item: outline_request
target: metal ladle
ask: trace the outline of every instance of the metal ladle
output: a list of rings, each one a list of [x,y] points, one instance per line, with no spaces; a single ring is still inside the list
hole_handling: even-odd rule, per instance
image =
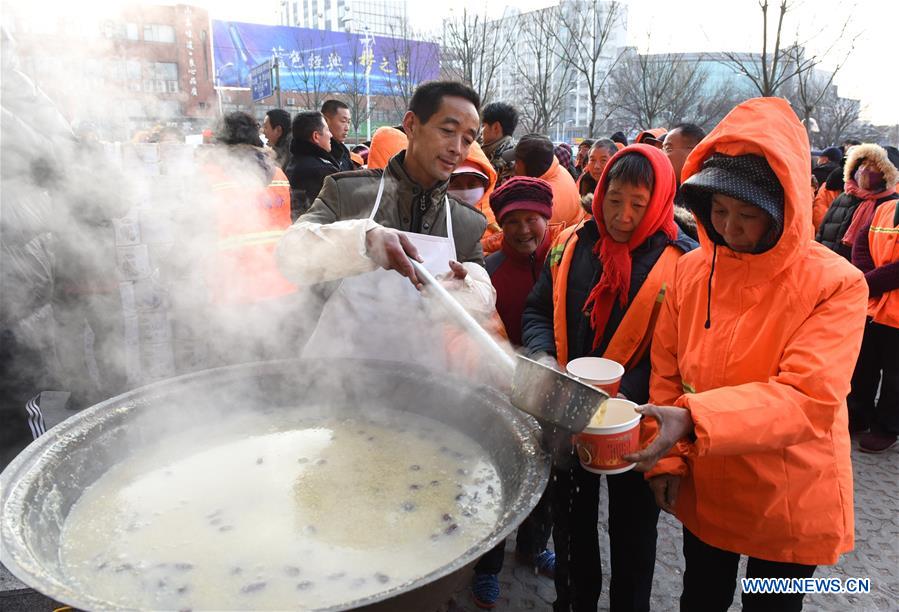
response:
[[[410,259],[418,277],[426,287],[426,291],[436,298],[452,317],[463,329],[492,359],[501,369],[503,391],[509,395],[511,403],[519,409],[537,418],[541,421],[572,432],[582,432],[600,407],[610,396],[604,392],[564,373],[521,355],[511,355],[502,348],[420,262]]]

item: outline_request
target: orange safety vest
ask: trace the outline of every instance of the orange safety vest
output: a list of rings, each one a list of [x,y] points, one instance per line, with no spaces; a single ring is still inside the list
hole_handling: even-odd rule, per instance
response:
[[[218,234],[217,251],[211,263],[210,289],[213,302],[220,304],[247,304],[296,292],[296,287],[284,278],[277,267],[274,252],[277,243],[290,225],[290,185],[281,168],[276,168],[273,178],[266,189],[250,188],[219,174],[211,188],[217,196],[216,223]]]
[[[642,359],[649,347],[657,318],[665,296],[667,285],[673,281],[676,262],[683,253],[677,246],[669,245],[664,250],[633,300],[602,356],[624,365],[626,371],[632,368]],[[558,236],[548,254],[553,285],[553,323],[557,361],[564,368],[568,361],[567,314],[566,308],[568,275],[578,239],[577,232],[584,224],[586,220],[575,226],[569,227]]]
[[[896,199],[882,204],[877,210],[869,229],[868,239],[871,256],[877,268],[882,266],[899,261],[899,214]],[[899,288],[884,293],[880,296],[868,298],[868,314],[875,322],[899,329]]]

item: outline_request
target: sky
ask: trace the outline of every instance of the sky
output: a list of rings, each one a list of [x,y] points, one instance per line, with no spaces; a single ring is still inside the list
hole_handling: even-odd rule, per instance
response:
[[[790,0],[792,7],[784,29],[792,37],[796,32],[812,52],[821,53],[832,47],[830,54],[825,57],[822,66],[832,69],[847,56],[851,36],[839,37],[840,26],[851,16],[848,31],[857,37],[852,51],[835,78],[840,95],[862,100],[862,117],[880,124],[899,124],[899,83],[895,69],[895,29],[899,19],[899,3],[895,0]],[[628,10],[628,42],[643,51],[662,52],[758,51],[761,46],[761,14],[756,0],[625,0]],[[558,0],[517,0],[511,3],[500,0],[453,0],[435,3],[409,0],[409,13],[413,28],[423,30],[439,30],[443,20],[464,8],[497,17],[509,5],[525,11],[556,4]],[[280,0],[148,0],[148,3],[169,4],[186,2],[206,7],[213,18],[276,24],[279,18]],[[78,10],[100,9],[116,4],[116,0],[81,0]],[[4,0],[4,4],[24,2],[28,0]],[[47,2],[41,2],[42,10],[47,10]],[[50,0],[50,4],[65,0]]]

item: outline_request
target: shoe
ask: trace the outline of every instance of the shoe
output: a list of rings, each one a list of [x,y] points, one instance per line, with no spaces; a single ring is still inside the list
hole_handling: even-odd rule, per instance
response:
[[[545,549],[535,558],[534,563],[535,569],[540,573],[554,580],[556,561],[556,557],[555,553],[547,549]]]
[[[862,435],[859,440],[859,450],[868,453],[881,453],[887,450],[896,444],[898,436],[895,434],[871,431]]]
[[[475,574],[471,587],[473,600],[477,607],[483,609],[491,609],[495,607],[500,595],[500,588],[497,574]]]
[[[849,433],[852,434],[864,433],[870,431],[870,425],[858,419],[853,419],[850,415],[849,422]]]

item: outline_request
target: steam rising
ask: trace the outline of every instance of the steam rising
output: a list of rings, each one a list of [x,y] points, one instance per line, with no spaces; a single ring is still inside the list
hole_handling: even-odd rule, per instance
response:
[[[270,160],[239,146],[156,143],[107,142],[85,127],[79,116],[66,117],[17,65],[15,42],[4,33],[2,88],[2,303],[0,321],[10,342],[10,370],[4,375],[21,405],[40,391],[55,390],[71,393],[68,409],[80,409],[144,384],[212,367],[250,361],[296,357],[318,322],[322,304],[337,283],[301,286],[295,294],[246,306],[223,306],[212,303],[208,278],[218,259],[216,211],[221,202],[207,168],[217,167],[249,194],[264,189],[271,177]],[[406,307],[422,309],[432,327],[445,330],[446,345],[420,345],[418,361],[478,383],[491,380],[490,368],[474,345],[464,339],[439,307],[411,303]],[[388,361],[415,339],[418,330],[408,328],[401,308],[390,321],[369,325],[365,344],[376,344]],[[115,93],[106,88],[76,105],[96,116],[119,116]],[[359,339],[336,331],[330,339],[337,354],[352,356]],[[53,76],[62,84],[82,76],[61,73]],[[366,317],[366,305],[360,305],[360,316]],[[160,116],[160,125],[174,120]]]

